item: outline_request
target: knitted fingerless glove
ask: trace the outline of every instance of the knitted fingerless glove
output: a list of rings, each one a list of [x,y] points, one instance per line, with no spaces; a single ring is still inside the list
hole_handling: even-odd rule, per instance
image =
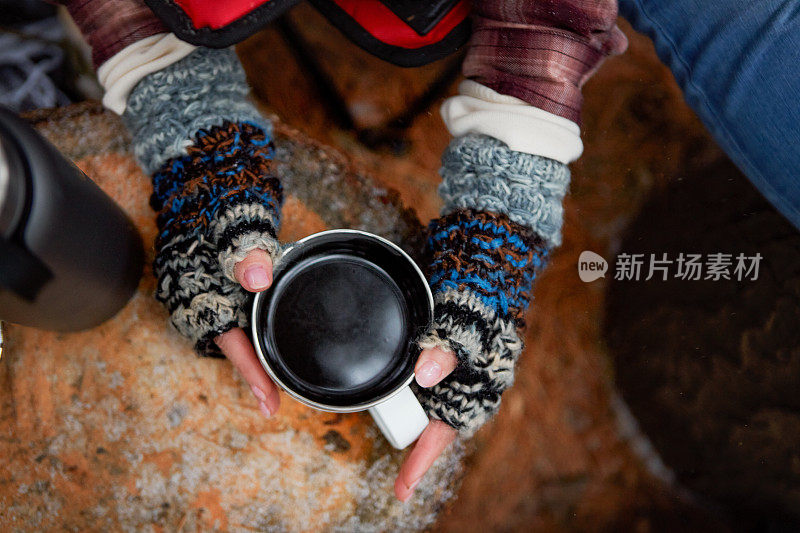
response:
[[[129,95],[123,119],[132,133],[134,153],[143,168],[153,176],[153,192],[150,202],[157,215],[156,256],[152,267],[157,278],[156,298],[165,304],[178,331],[195,342],[200,355],[220,355],[213,343],[214,337],[236,326],[246,327],[247,317],[243,307],[249,295],[235,280],[233,266],[255,248],[261,248],[275,256],[278,250],[277,235],[282,195],[280,182],[268,173],[273,153],[270,126],[247,100],[248,89],[241,66],[232,50],[197,49],[183,59],[141,80]]]
[[[521,334],[535,276],[544,265],[550,250],[561,243],[562,201],[568,187],[570,174],[567,166],[551,159],[510,150],[504,143],[488,136],[471,134],[453,140],[443,156],[441,194],[445,202],[442,217],[430,223],[427,250],[429,258],[429,279],[435,301],[434,322],[428,335],[419,342],[422,348],[438,347],[454,352],[459,360],[456,370],[431,389],[418,388],[417,393],[431,418],[442,420],[466,436],[470,436],[498,411],[502,392],[513,384],[515,363],[523,347]]]

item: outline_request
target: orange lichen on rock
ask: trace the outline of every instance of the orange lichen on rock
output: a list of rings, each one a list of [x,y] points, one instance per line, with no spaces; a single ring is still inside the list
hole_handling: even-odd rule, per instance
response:
[[[164,450],[143,455],[142,461],[154,464],[158,468],[162,475],[167,476],[173,466],[179,461],[179,452],[176,450]]]
[[[283,224],[280,232],[279,237],[282,242],[292,242],[298,240],[311,234],[329,229],[319,215],[304,205],[296,197],[289,195],[286,199],[282,210]]]
[[[203,523],[207,526],[215,530],[223,530],[227,529],[227,516],[221,504],[221,498],[220,491],[216,489],[212,489],[199,492],[191,507],[200,510]]]

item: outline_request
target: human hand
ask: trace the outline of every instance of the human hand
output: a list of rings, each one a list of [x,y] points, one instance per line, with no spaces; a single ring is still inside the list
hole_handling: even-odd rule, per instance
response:
[[[264,416],[269,417],[276,413],[280,404],[280,400],[277,387],[266,374],[259,361],[249,336],[241,327],[236,327],[215,337],[214,341],[222,352],[231,362],[248,384],[258,402],[259,408]],[[235,265],[234,274],[237,281],[245,290],[254,293],[260,292],[270,287],[273,279],[272,272],[272,261],[268,253],[260,249],[256,249],[249,252],[245,259]]]
[[[241,328],[237,327],[215,337],[215,342],[249,385],[263,414],[268,417],[276,413],[280,403],[277,387],[268,377],[261,366],[249,337]],[[457,431],[441,421],[433,420],[425,430],[404,462],[395,484],[395,494],[400,500],[405,501],[436,459],[456,437]],[[255,293],[268,289],[272,282],[272,262],[270,256],[262,250],[253,250],[233,268],[236,279],[245,290]],[[452,372],[457,362],[455,355],[438,348],[423,350],[418,359],[415,370],[417,384],[422,387],[433,387]]]
[[[248,317],[245,308],[248,300],[247,287],[261,291],[270,283],[272,263],[266,261],[280,252],[277,237],[282,199],[282,189],[278,179],[269,173],[273,147],[265,130],[253,124],[224,122],[222,126],[200,131],[186,156],[168,161],[153,177],[154,187],[151,204],[156,210],[159,232],[155,243],[156,255],[153,265],[154,274],[158,277],[155,297],[168,308],[172,323],[182,334],[195,342],[196,350],[202,355],[219,356],[214,340],[221,334],[247,325]],[[235,342],[226,346],[239,354],[241,345]],[[233,333],[232,339],[245,334]]]
[[[247,380],[264,414],[276,412],[279,400],[277,390],[261,368],[244,328],[248,322],[248,293],[266,289],[272,281],[272,259],[280,253],[277,239],[283,195],[280,181],[270,172],[274,149],[271,137],[272,126],[246,98],[248,91],[245,75],[234,51],[198,48],[178,61],[145,76],[128,95],[123,119],[132,136],[134,153],[143,170],[152,175],[153,191],[149,204],[156,212],[157,233],[152,273],[157,277],[155,297],[166,306],[172,323],[181,334],[193,341],[200,356],[227,356]]]
[[[441,217],[431,222],[427,241],[428,275],[434,299],[434,319],[430,331],[419,343],[423,351],[421,361],[433,356],[445,362],[438,383],[419,364],[417,395],[431,421],[401,468],[395,487],[396,496],[405,501],[439,454],[454,440],[457,431],[463,437],[470,437],[498,411],[502,394],[514,381],[515,364],[523,348],[522,331],[535,277],[544,266],[551,249],[559,244],[562,213],[561,203],[569,182],[569,171],[565,164],[548,158],[511,150],[505,143],[484,135],[469,134],[454,139],[443,155],[441,172],[443,181],[439,188],[444,204]]]
[[[457,431],[445,423],[439,420],[431,420],[402,464],[394,485],[394,491],[397,498],[402,501],[406,501],[413,493],[415,488],[430,468],[433,463],[457,436]],[[432,387],[440,382],[456,368],[457,360],[454,353],[437,348],[431,348],[421,351],[415,369],[415,378],[418,385],[425,388]]]
[[[501,394],[513,383],[515,361],[523,348],[519,331],[523,326],[522,317],[528,302],[534,271],[541,263],[544,252],[541,242],[501,215],[471,210],[459,210],[432,222],[427,247],[431,263],[429,277],[434,297],[434,320],[430,331],[419,343],[423,349],[415,369],[419,398],[431,421],[402,465],[394,487],[397,498],[405,502],[439,455],[451,444],[459,433],[469,437],[499,410]]]
[[[434,322],[428,335],[419,342],[423,349],[415,370],[419,398],[431,421],[402,465],[394,487],[396,496],[403,501],[409,498],[417,485],[439,455],[451,444],[457,435],[470,436],[498,411],[502,394],[513,382],[515,362],[522,349],[521,330],[535,270],[542,262],[545,252],[541,242],[503,216],[484,212],[460,210],[432,222],[427,248],[431,259],[430,280],[434,296]]]

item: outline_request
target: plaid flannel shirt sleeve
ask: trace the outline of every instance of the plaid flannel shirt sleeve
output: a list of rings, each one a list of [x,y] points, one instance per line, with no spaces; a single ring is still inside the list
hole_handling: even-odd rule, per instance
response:
[[[582,101],[581,88],[606,57],[623,52],[627,46],[627,39],[616,24],[617,12],[617,0],[476,0],[473,4],[473,31],[463,69],[464,75],[502,94],[517,97],[536,107],[568,119],[579,124]]]
[[[94,67],[99,67],[118,52],[144,38],[169,31],[146,5],[143,0],[59,0],[55,2],[64,5],[91,48]]]

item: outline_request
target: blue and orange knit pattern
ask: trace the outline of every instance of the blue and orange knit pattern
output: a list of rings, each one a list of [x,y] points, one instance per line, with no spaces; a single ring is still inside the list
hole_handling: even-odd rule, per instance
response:
[[[458,210],[430,223],[428,248],[432,258],[430,265],[429,280],[434,295],[449,290],[470,291],[477,295],[484,305],[506,320],[515,321],[521,328],[524,313],[528,306],[536,270],[542,267],[549,251],[543,241],[526,228],[511,221],[507,216],[471,210]]]
[[[159,231],[156,241],[157,254],[154,263],[154,272],[158,278],[156,297],[170,308],[172,321],[180,331],[205,345],[214,336],[235,325],[243,325],[242,304],[245,296],[236,282],[223,276],[219,259],[238,247],[241,238],[254,233],[260,238],[275,244],[283,193],[279,181],[268,173],[273,153],[272,145],[264,130],[252,123],[225,123],[197,133],[194,145],[187,149],[187,155],[171,159],[153,177],[154,191],[151,197],[151,205],[156,212]],[[203,309],[196,309],[199,302]]]
[[[187,149],[188,155],[172,159],[158,172],[153,175],[153,193],[149,203],[157,214],[157,225],[161,229],[155,245],[160,248],[173,241],[175,237],[192,237],[202,233],[209,237],[220,212],[240,204],[255,203],[266,207],[277,213],[282,201],[282,190],[278,179],[269,174],[269,165],[275,149],[263,129],[253,123],[235,123],[225,122],[221,125],[197,132],[194,144]],[[276,228],[271,226],[268,231],[275,238]],[[228,233],[237,228],[225,228]],[[248,221],[238,221],[244,225]]]

